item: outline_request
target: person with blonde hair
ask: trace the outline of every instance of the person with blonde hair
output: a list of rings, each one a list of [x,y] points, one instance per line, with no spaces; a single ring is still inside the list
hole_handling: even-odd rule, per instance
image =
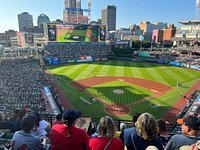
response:
[[[140,115],[135,124],[136,128],[136,133],[133,133],[130,138],[131,138],[132,144],[132,146],[127,149],[136,150],[144,150],[149,146],[154,146],[158,148],[160,150],[164,150],[161,138],[157,136],[158,132],[158,127],[157,123],[155,119],[151,114],[147,113],[144,113]]]
[[[90,150],[123,150],[123,144],[121,140],[117,138],[114,138],[116,131],[114,123],[112,118],[108,116],[106,116],[101,118],[99,124],[98,137],[97,137],[90,139],[89,144]]]

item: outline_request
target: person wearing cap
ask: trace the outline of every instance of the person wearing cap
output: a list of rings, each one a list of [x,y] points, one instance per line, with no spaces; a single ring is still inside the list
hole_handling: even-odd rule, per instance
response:
[[[185,145],[191,145],[197,142],[200,138],[200,118],[193,116],[189,115],[187,116],[186,116],[177,120],[177,123],[180,124],[181,124],[182,132],[182,134],[177,134],[171,137],[165,148],[165,150],[179,150],[180,148],[181,147]]]
[[[36,137],[34,135],[32,131],[34,128],[36,123],[36,119],[34,115],[27,115],[23,117],[21,122],[22,130],[20,131],[15,132],[12,138],[11,142],[12,150],[23,150],[21,149],[28,150],[45,150],[46,140],[47,139],[43,139],[43,143]]]
[[[89,148],[89,137],[86,132],[85,130],[75,127],[76,121],[77,119],[81,117],[81,113],[82,112],[71,109],[67,109],[63,114],[63,118],[64,122],[63,124],[54,124],[50,132],[49,136],[51,143],[51,150],[67,150],[65,149],[74,150],[88,150]]]

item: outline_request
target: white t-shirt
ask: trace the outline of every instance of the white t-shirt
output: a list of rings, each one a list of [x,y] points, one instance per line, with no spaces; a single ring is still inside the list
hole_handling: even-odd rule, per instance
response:
[[[39,127],[38,127],[36,132],[37,136],[41,137],[42,136],[46,136],[47,134],[46,130],[44,129],[46,128],[50,125],[47,121],[43,120],[42,119],[39,123]]]

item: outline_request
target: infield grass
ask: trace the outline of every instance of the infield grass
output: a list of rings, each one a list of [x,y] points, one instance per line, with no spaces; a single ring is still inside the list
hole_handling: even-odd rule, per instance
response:
[[[153,95],[153,93],[143,88],[123,81],[115,81],[113,82],[108,82],[103,84],[99,84],[87,89],[86,90],[96,97],[100,98],[100,99],[105,101],[111,104],[117,104],[126,105],[142,99],[149,96]]]

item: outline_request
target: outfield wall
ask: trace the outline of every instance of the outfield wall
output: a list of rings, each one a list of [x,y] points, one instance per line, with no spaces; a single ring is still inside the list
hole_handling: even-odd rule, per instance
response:
[[[88,62],[101,61],[105,61],[111,59],[106,56],[99,57],[87,56],[82,56],[78,58],[70,58],[54,57],[46,57],[45,60],[46,64],[49,65],[65,64],[70,63],[77,63]],[[163,60],[156,60],[148,58],[144,59],[138,59],[122,58],[118,57],[116,58],[111,58],[114,60],[130,61],[137,62],[148,62],[162,64],[166,64],[179,67],[192,68],[190,69],[200,70],[200,65],[193,65],[177,62],[176,61],[166,62]]]
[[[104,61],[108,60],[108,57],[105,56],[103,57],[104,56],[100,57],[86,56],[82,56],[78,58],[69,58],[53,57],[46,57],[45,59],[45,63],[46,61],[47,65],[55,65],[60,64],[75,63],[87,62],[100,61]]]

